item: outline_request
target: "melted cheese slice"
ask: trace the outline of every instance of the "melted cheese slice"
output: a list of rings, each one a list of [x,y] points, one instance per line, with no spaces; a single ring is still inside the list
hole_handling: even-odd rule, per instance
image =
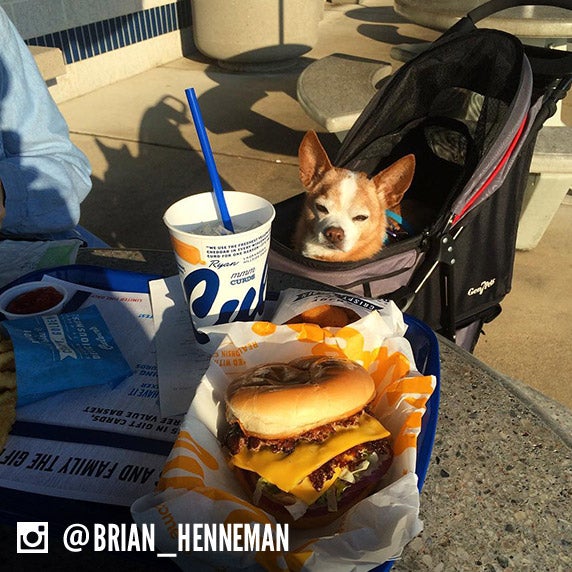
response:
[[[236,455],[232,457],[231,463],[237,467],[255,472],[284,491],[294,493],[294,489],[300,484],[303,490],[308,489],[302,482],[308,475],[331,459],[356,445],[388,437],[389,433],[378,420],[367,414],[363,414],[360,418],[357,426],[336,431],[325,441],[321,443],[300,442],[292,453],[275,453],[266,448],[256,452],[244,448]],[[324,488],[318,495],[324,493]]]
[[[308,505],[312,504],[333,485],[343,471],[339,468],[334,468],[334,474],[331,478],[324,482],[322,489],[318,491],[314,488],[309,478],[305,477],[302,481],[290,490],[289,492],[304,502]]]

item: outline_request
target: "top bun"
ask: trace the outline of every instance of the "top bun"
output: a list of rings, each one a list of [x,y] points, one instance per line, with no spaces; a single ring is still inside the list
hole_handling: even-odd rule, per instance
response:
[[[288,320],[285,324],[309,323],[316,324],[322,327],[344,327],[360,319],[360,316],[354,311],[346,307],[327,304],[323,304],[308,309]]]
[[[236,418],[246,434],[265,439],[275,439],[290,438],[323,425],[346,418],[360,411],[373,399],[375,392],[375,382],[363,367],[349,359],[319,356],[295,359],[288,363],[271,364],[253,368],[232,381],[227,390],[227,412],[230,419]]]

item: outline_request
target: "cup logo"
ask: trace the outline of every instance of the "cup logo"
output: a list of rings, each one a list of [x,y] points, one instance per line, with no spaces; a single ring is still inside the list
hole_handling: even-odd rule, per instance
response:
[[[254,321],[258,315],[262,315],[264,308],[264,297],[266,289],[267,271],[267,263],[263,270],[258,290],[250,286],[241,300],[234,298],[226,300],[219,298],[220,286],[220,278],[216,272],[208,268],[200,268],[187,275],[183,280],[183,286],[186,298],[189,302],[191,314],[200,319],[206,319],[209,315],[217,319],[210,325],[217,325],[237,321]],[[198,330],[193,321],[192,325],[197,341],[203,345],[211,340],[207,334]],[[203,292],[199,296],[194,296],[195,290]]]

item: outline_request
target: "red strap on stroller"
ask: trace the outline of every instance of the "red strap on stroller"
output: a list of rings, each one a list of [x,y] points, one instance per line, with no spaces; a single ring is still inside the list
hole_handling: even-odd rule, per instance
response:
[[[453,218],[452,225],[455,225],[473,206],[495,178],[511,156],[512,156],[514,150],[520,139],[528,120],[528,114],[522,122],[515,136],[501,159],[493,171],[478,190],[465,205],[461,211]]]

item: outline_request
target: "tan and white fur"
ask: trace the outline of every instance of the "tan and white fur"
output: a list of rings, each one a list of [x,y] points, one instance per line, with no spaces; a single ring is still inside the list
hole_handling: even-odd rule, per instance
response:
[[[306,190],[305,202],[294,236],[294,248],[306,257],[333,262],[362,260],[374,256],[382,249],[388,223],[385,210],[390,209],[399,212],[399,205],[413,178],[415,167],[415,155],[406,155],[370,179],[365,173],[352,171],[332,165],[315,132],[310,130],[305,136],[299,148],[299,159],[300,179]]]

